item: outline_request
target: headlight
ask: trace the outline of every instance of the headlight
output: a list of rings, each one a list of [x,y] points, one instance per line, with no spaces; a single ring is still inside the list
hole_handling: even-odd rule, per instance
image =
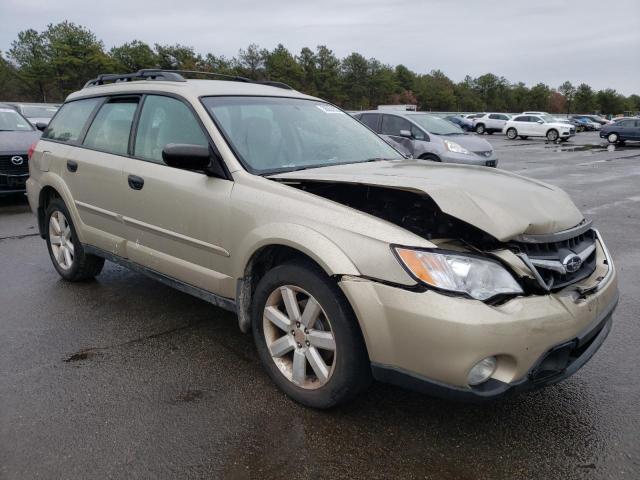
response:
[[[448,151],[455,153],[465,154],[469,155],[471,154],[469,151],[458,144],[449,140],[444,139],[444,143],[445,147]]]
[[[479,300],[486,300],[499,294],[520,294],[524,292],[513,277],[502,265],[495,261],[460,254],[446,253],[439,253],[395,247],[395,251],[406,268],[415,278],[424,283],[437,288],[453,292],[463,293]]]

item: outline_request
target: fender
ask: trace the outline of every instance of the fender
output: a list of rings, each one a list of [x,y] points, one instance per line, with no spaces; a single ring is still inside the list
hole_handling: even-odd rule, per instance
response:
[[[257,228],[244,237],[237,250],[237,257],[239,261],[234,262],[237,266],[233,276],[238,279],[236,297],[236,308],[240,330],[246,333],[250,328],[251,321],[249,311],[251,300],[251,278],[248,271],[248,267],[253,257],[261,248],[274,245],[287,246],[303,253],[311,258],[329,275],[343,275],[358,276],[360,273],[348,256],[334,243],[325,236],[311,228],[296,224],[278,223],[271,223]]]
[[[246,266],[251,258],[260,248],[271,245],[281,245],[290,247],[300,251],[310,257],[319,264],[328,275],[360,275],[359,271],[346,253],[327,237],[312,228],[297,224],[279,223],[271,223],[259,227],[245,236],[236,250],[237,259],[235,263],[236,269],[232,275],[237,278],[244,276]]]

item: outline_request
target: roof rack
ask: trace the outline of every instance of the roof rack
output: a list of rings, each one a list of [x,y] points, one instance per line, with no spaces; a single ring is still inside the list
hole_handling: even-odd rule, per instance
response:
[[[261,81],[255,81],[245,77],[218,73],[214,72],[206,72],[190,70],[143,69],[136,72],[125,74],[102,74],[86,83],[83,88],[102,85],[106,83],[113,83],[128,82],[136,80],[158,80],[180,82],[186,82],[184,75],[200,75],[220,78],[226,80],[266,85],[284,89],[293,90],[292,87],[282,82],[272,81],[267,80]]]

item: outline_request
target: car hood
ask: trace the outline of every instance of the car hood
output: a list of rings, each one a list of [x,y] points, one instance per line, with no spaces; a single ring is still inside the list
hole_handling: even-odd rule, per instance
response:
[[[435,135],[443,140],[445,139],[457,143],[466,149],[473,152],[477,152],[492,151],[493,149],[490,143],[476,135],[468,134],[461,134],[457,135]]]
[[[406,159],[331,166],[271,175],[271,179],[351,183],[394,188],[423,193],[431,197],[443,212],[474,226],[503,242],[522,234],[545,234],[558,232],[578,225],[584,218],[565,192],[556,187],[504,171],[473,166],[435,163]]]
[[[549,127],[564,128],[570,128],[573,126],[572,125],[560,122],[548,122],[550,123],[545,123],[544,125]]]
[[[30,146],[40,138],[41,132],[37,131],[0,131],[0,154],[9,154],[14,153],[25,154],[28,150]]]
[[[47,125],[48,125],[51,119],[52,118],[46,117],[27,117],[28,120],[34,125],[37,123],[43,123]]]

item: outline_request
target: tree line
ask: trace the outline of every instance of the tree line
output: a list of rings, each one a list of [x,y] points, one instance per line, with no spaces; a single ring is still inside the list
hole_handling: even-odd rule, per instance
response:
[[[613,114],[640,110],[640,96],[635,94],[626,97],[612,89],[595,90],[585,83],[575,86],[568,80],[555,89],[541,82],[530,87],[521,82],[513,83],[503,77],[488,73],[475,78],[468,76],[457,84],[438,69],[423,74],[415,72],[403,65],[392,66],[354,52],[341,60],[325,45],[316,46],[315,50],[305,47],[296,55],[280,44],[271,51],[252,44],[232,58],[209,53],[202,55],[189,46],[155,44],[151,46],[137,39],[107,50],[102,42],[87,28],[66,21],[58,24],[50,24],[42,33],[32,29],[21,31],[8,50],[0,53],[0,101],[61,102],[70,93],[82,87],[86,81],[102,73],[126,73],[148,68],[194,70],[244,76],[256,80],[268,80],[285,82],[297,90],[326,99],[346,109],[358,110],[372,108],[380,104],[416,104],[421,111],[496,111],[519,112],[527,110],[541,110],[556,113],[592,113]]]

